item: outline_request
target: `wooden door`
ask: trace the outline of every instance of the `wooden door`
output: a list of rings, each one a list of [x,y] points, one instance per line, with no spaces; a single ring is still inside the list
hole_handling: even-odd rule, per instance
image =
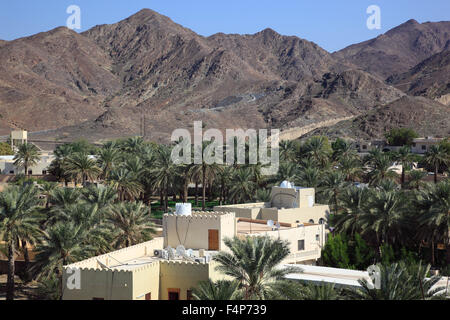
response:
[[[151,293],[147,293],[145,296],[145,300],[151,300]]]
[[[219,250],[219,230],[210,229],[209,231],[208,229],[208,250],[216,251]]]
[[[180,300],[180,289],[168,289],[168,300]]]

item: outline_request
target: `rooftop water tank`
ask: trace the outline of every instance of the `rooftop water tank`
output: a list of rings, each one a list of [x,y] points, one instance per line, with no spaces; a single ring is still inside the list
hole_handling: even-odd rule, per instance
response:
[[[193,215],[192,214],[192,207],[191,203],[177,203],[176,206],[176,215],[187,216]]]

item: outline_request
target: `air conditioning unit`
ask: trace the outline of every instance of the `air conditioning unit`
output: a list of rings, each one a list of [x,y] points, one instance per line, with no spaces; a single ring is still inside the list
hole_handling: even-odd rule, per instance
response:
[[[162,258],[163,252],[163,250],[159,249],[155,249],[154,252],[154,256],[160,258]]]

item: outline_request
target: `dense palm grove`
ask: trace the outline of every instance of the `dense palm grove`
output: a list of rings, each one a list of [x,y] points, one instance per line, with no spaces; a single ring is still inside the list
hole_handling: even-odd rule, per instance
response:
[[[450,182],[446,175],[438,182],[438,172],[448,172],[450,149],[448,141],[434,147],[422,158],[417,159],[406,146],[395,152],[372,151],[362,159],[347,141],[339,139],[330,144],[326,137],[318,136],[304,142],[292,141],[280,143],[280,169],[276,176],[261,176],[261,165],[238,165],[230,166],[210,164],[175,165],[171,160],[172,147],[145,142],[140,137],[108,142],[98,148],[84,141],[62,145],[55,150],[55,159],[49,171],[64,185],[74,184],[83,188],[59,187],[57,183],[43,182],[33,184],[30,177],[18,177],[17,182],[0,194],[0,235],[5,244],[5,252],[9,261],[8,288],[7,299],[14,297],[14,259],[18,252],[23,253],[27,266],[21,277],[27,281],[33,279],[39,282],[39,298],[61,298],[61,281],[63,265],[151,239],[155,231],[151,218],[160,218],[162,212],[167,212],[174,201],[192,201],[195,206],[206,210],[213,204],[239,203],[270,200],[270,187],[286,180],[301,186],[317,188],[316,202],[329,204],[331,211],[329,226],[332,233],[323,252],[322,265],[350,268],[364,268],[375,263],[382,263],[382,269],[390,280],[393,272],[398,283],[421,276],[421,282],[428,271],[419,261],[446,270],[450,262]],[[197,291],[197,298],[220,297],[251,299],[275,298],[274,292],[283,293],[282,298],[340,298],[341,293],[328,286],[285,285],[283,281],[271,281],[284,275],[273,269],[286,254],[283,243],[275,243],[272,252],[279,252],[270,265],[259,265],[261,275],[268,275],[264,279],[239,277],[237,266],[247,262],[247,267],[254,271],[244,246],[264,246],[263,242],[242,244],[227,242],[235,256],[220,255],[223,271],[236,278],[236,282],[203,283]],[[33,145],[22,145],[16,155],[16,164],[26,169],[37,163],[39,156]],[[429,171],[435,172],[435,182],[423,183],[427,172],[411,170],[412,163],[418,160]],[[360,291],[345,295],[362,298],[374,298],[384,294],[364,287]],[[28,245],[33,246],[36,258],[32,266],[28,261]],[[403,173],[398,176],[390,167],[395,163],[403,164]],[[407,261],[417,269],[410,270],[401,261]],[[403,297],[420,298],[415,291]],[[102,183],[103,187],[90,184],[95,181]]]

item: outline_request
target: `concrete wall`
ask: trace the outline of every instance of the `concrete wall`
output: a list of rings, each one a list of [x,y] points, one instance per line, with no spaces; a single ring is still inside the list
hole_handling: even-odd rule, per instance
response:
[[[48,169],[51,163],[54,159],[54,156],[46,155],[42,155],[41,158],[36,165],[29,167],[28,170],[31,170],[33,175],[43,175],[46,170],[48,175]],[[19,168],[14,165],[14,161],[10,160],[5,160],[1,159],[0,162],[0,174],[21,174],[25,173],[23,167]]]
[[[168,300],[168,289],[180,289],[180,300],[187,300],[187,291],[197,286],[199,282],[208,280],[210,268],[208,264],[201,264],[182,261],[160,261],[160,300]]]
[[[163,222],[164,247],[170,246],[174,248],[181,244],[186,248],[197,249],[204,249],[208,250],[209,238],[208,230],[219,230],[219,250],[225,250],[224,237],[234,237],[236,233],[235,214],[233,213],[208,213],[195,213],[191,216],[164,215]]]
[[[139,269],[133,271],[133,300],[145,300],[145,295],[149,293],[151,294],[151,300],[159,300],[160,284],[160,264],[158,260],[157,262],[147,265]]]
[[[266,203],[260,202],[262,203],[239,204],[238,205],[216,206],[214,207],[214,211],[219,212],[230,212],[228,213],[234,212],[236,217],[242,218],[257,219],[260,214],[261,208],[268,207],[270,207],[270,203]]]
[[[63,276],[63,300],[91,300],[94,298],[98,298],[106,300],[133,300],[133,273],[128,271],[118,271],[94,269],[80,269],[80,290],[74,289],[70,291],[67,285],[68,275],[65,268]]]
[[[259,219],[264,220],[270,220],[277,221],[294,224],[310,223],[319,223],[319,219],[323,219],[328,222],[328,218],[330,211],[328,205],[316,205],[313,207],[302,208],[280,209],[279,210],[268,208],[262,209]]]

